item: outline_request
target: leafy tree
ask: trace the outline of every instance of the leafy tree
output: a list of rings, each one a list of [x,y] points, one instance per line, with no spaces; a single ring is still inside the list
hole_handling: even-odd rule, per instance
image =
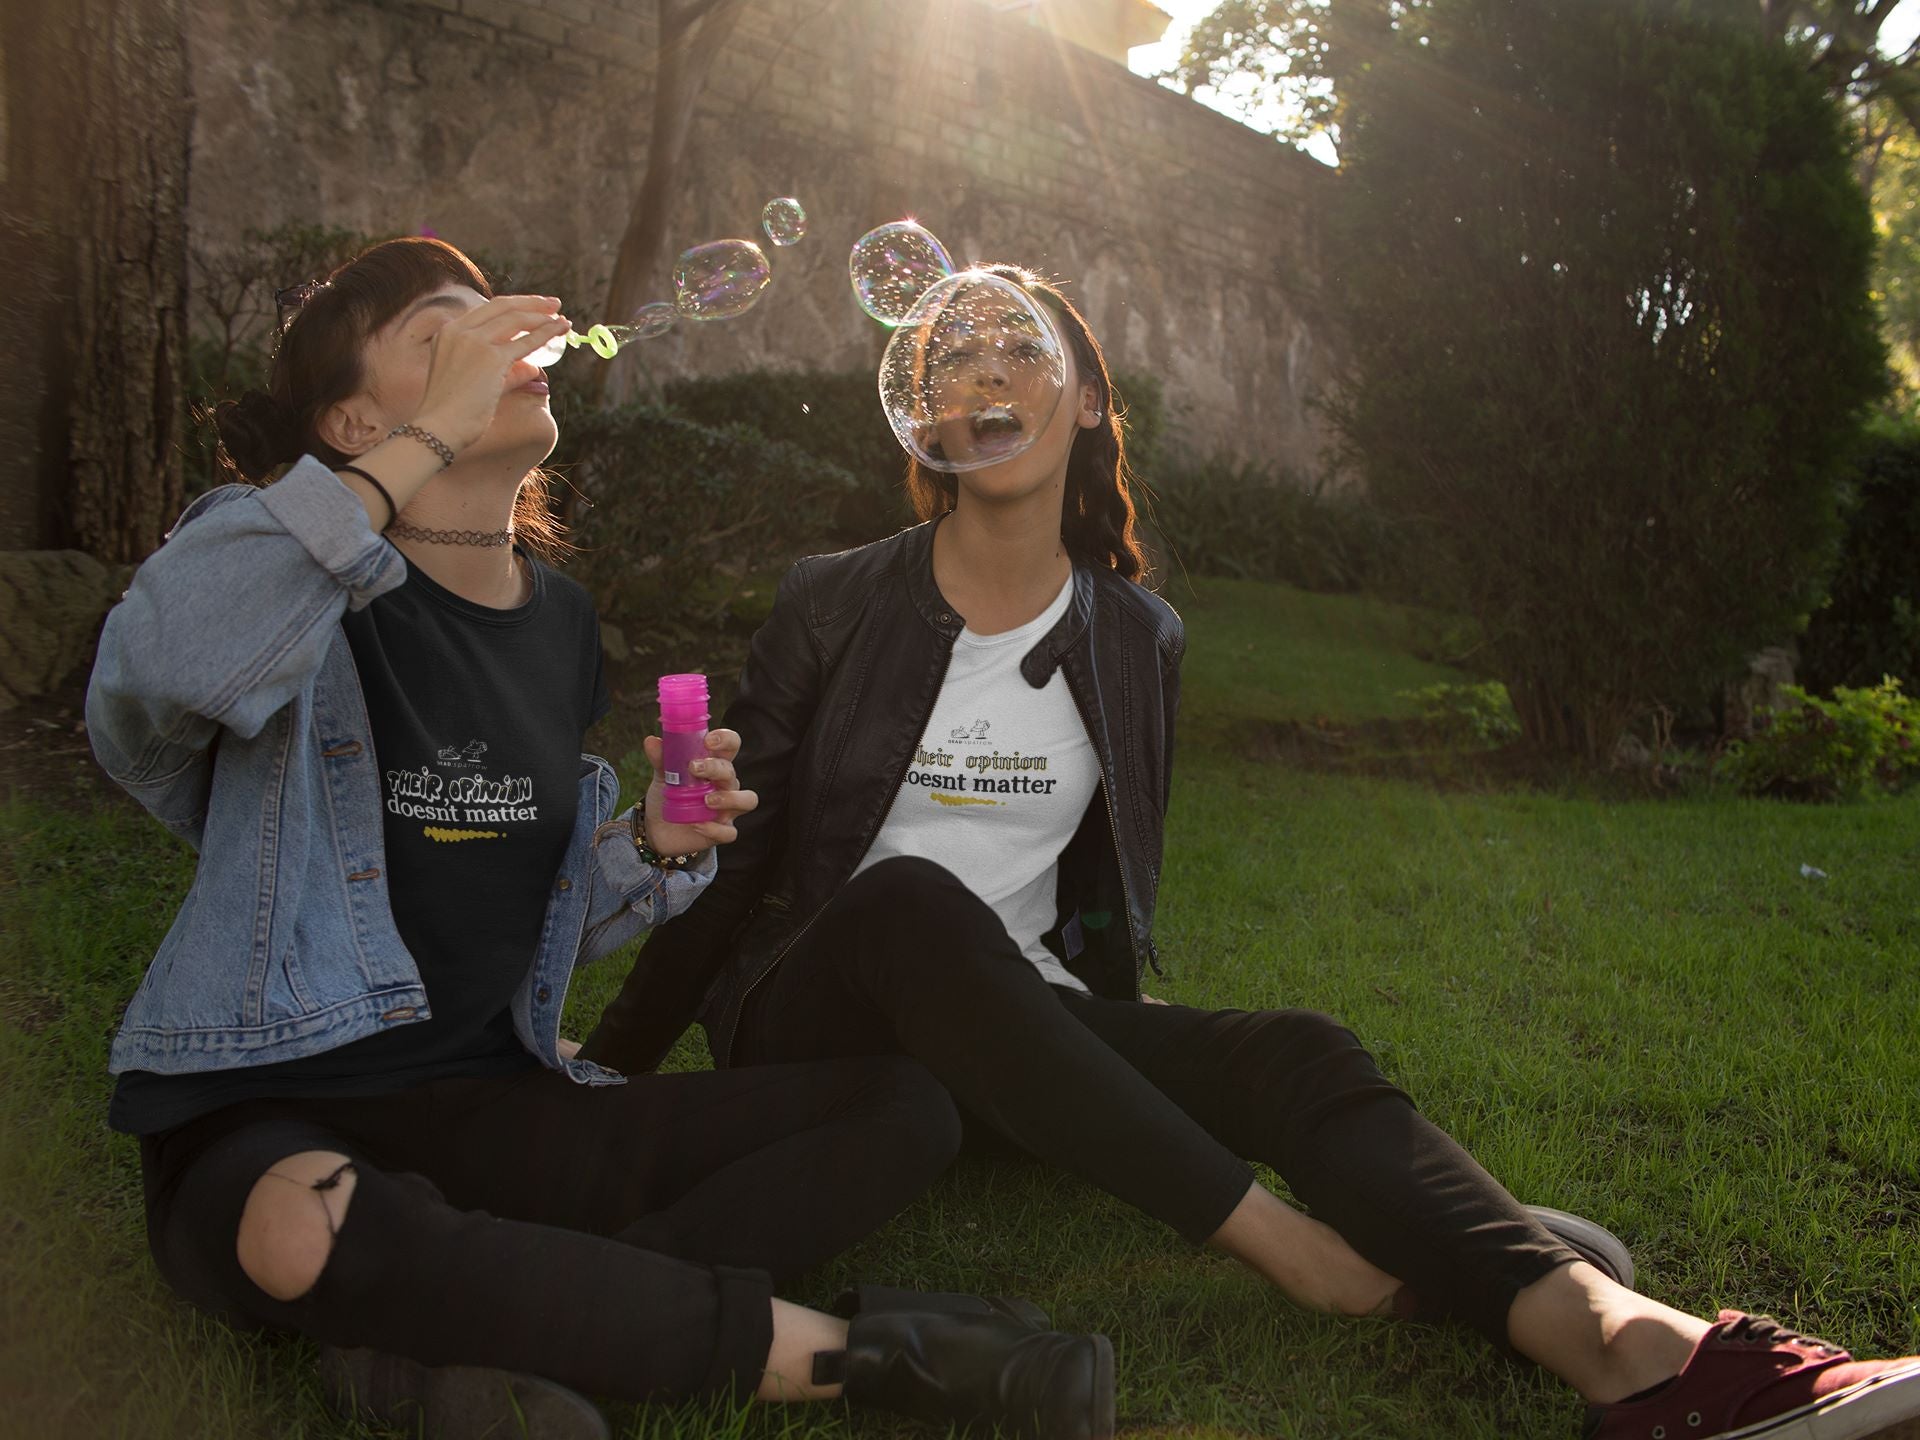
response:
[[[1232,89],[1237,80],[1249,117],[1257,112],[1276,113],[1282,121],[1276,135],[1299,146],[1323,132],[1338,145],[1347,116],[1349,91],[1353,81],[1379,58],[1402,30],[1414,35],[1427,0],[1224,0],[1190,31],[1178,61],[1166,75],[1189,92],[1202,88]]]
[[[1885,373],[1867,281],[1874,240],[1839,107],[1797,56],[1756,30],[1736,0],[1435,0],[1423,17],[1425,42],[1394,45],[1360,77],[1333,245],[1347,308],[1353,373],[1331,417],[1377,502],[1407,526],[1435,597],[1478,620],[1529,741],[1549,750],[1601,760],[1636,715],[1700,697],[1816,605],[1836,529],[1836,479]]]
[[[1895,55],[1884,53],[1881,44],[1882,33],[1903,0],[1759,0],[1762,31],[1773,38],[1793,41],[1809,56],[1811,67],[1832,92],[1857,102],[1862,114],[1876,100],[1900,116],[1909,134],[1920,134],[1920,38]]]
[[[1880,241],[1874,271],[1874,291],[1880,305],[1883,330],[1907,408],[1920,401],[1920,138],[1881,114],[1870,122],[1871,146],[1863,150],[1860,168],[1870,196]]]
[[[1222,0],[1190,33],[1178,62],[1166,75],[1189,92],[1207,86],[1240,93],[1247,115],[1277,113],[1283,118],[1276,135],[1299,146],[1323,133],[1338,147],[1351,119],[1349,89],[1396,38],[1418,38],[1429,0]],[[1729,8],[1729,22],[1746,22],[1773,42],[1791,44],[1831,93],[1857,101],[1864,117],[1867,102],[1881,100],[1909,133],[1920,134],[1920,41],[1895,54],[1882,53],[1881,36],[1901,0],[1751,0]]]

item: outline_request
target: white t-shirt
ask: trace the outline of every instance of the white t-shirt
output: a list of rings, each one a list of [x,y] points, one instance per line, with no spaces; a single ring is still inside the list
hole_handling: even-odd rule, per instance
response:
[[[924,735],[883,826],[855,873],[889,857],[918,856],[944,866],[996,911],[1016,945],[1049,982],[1086,990],[1039,941],[1055,925],[1057,861],[1077,829],[1099,783],[1098,763],[1064,676],[1057,667],[1044,688],[1033,688],[1019,671],[1022,658],[1061,620],[1071,600],[1072,577],[1042,615],[1015,630],[984,637],[964,628],[954,643],[951,662]]]

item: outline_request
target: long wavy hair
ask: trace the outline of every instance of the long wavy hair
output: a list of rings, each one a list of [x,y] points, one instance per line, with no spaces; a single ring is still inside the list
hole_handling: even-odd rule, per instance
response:
[[[421,297],[452,283],[467,286],[491,300],[494,290],[483,272],[458,248],[432,237],[408,237],[378,243],[311,285],[300,287],[295,311],[279,337],[264,389],[252,389],[215,407],[212,418],[220,441],[219,458],[234,477],[259,485],[306,453],[333,467],[351,458],[324,442],[318,422],[334,406],[364,388],[366,342]],[[551,560],[568,552],[563,526],[551,511],[547,472],[531,470],[515,496],[513,526],[517,540]]]
[[[1137,532],[1137,515],[1132,493],[1133,476],[1126,462],[1123,423],[1102,348],[1081,314],[1055,285],[1020,267],[1000,263],[975,267],[1019,286],[1049,311],[1073,353],[1081,383],[1094,385],[1101,420],[1093,428],[1077,428],[1068,461],[1060,536],[1070,556],[1083,563],[1113,568],[1124,578],[1146,584],[1151,564]],[[908,493],[917,517],[923,522],[955,509],[959,486],[955,475],[932,469],[912,459],[907,476]]]

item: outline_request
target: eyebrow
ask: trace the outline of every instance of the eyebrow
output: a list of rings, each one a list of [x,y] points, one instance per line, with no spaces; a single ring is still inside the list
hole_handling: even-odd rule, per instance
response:
[[[419,314],[429,308],[437,306],[464,309],[458,297],[450,294],[439,293],[427,296],[416,302],[400,319],[397,326],[404,326]]]

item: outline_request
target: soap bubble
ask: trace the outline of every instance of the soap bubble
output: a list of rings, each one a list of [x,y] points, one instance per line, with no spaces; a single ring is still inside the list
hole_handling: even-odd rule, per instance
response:
[[[771,281],[771,270],[764,252],[753,242],[735,239],[711,242],[694,247],[680,254],[674,272],[676,310],[681,318],[697,321],[711,321],[736,317],[752,307]]]
[[[954,264],[942,243],[921,225],[909,220],[881,225],[860,238],[852,248],[849,265],[851,282],[858,302],[869,315],[887,325],[898,326],[932,285],[955,272]]]
[[[1022,288],[982,270],[967,270],[935,282],[906,315],[887,345],[880,365],[879,388],[887,418],[899,442],[924,465],[947,472],[964,472],[1002,463],[1024,452],[1038,440],[1059,406],[1067,370],[1061,341],[1049,317]]]
[[[763,209],[761,220],[763,229],[771,242],[776,246],[783,247],[793,245],[805,236],[807,225],[807,216],[799,200],[791,196],[770,200]]]
[[[676,307],[670,302],[656,301],[640,306],[631,317],[631,328],[634,339],[651,339],[664,335],[674,327],[677,315]]]

